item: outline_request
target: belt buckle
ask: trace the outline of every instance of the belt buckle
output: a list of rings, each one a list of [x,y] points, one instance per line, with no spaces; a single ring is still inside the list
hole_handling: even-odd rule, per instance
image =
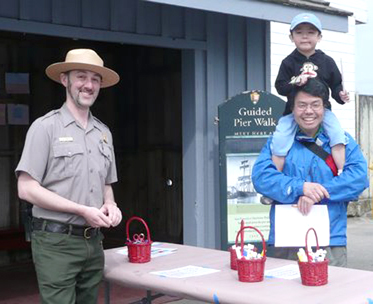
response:
[[[84,229],[84,231],[83,235],[85,239],[90,239],[91,237],[90,233],[88,232],[92,229],[94,228],[92,227],[88,227]]]

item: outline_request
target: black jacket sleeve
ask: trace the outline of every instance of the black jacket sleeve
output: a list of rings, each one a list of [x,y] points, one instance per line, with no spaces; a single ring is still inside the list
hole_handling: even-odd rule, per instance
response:
[[[327,79],[328,86],[330,87],[332,94],[331,94],[333,99],[335,100],[340,104],[345,104],[342,100],[339,95],[339,92],[343,90],[342,81],[342,76],[335,62],[332,58],[328,56],[328,67],[327,71],[329,71],[329,76]]]
[[[289,96],[292,90],[293,86],[293,85],[289,83],[292,77],[295,76],[290,62],[287,57],[282,61],[275,83],[275,87],[278,93],[283,96]]]

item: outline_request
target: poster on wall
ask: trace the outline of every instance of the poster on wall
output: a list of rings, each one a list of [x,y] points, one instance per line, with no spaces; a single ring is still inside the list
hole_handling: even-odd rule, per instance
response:
[[[29,109],[28,105],[20,104],[8,104],[8,124],[13,125],[28,125],[29,123]]]
[[[260,230],[267,241],[269,233],[269,223],[268,219],[269,207],[261,204],[260,201],[261,194],[257,193],[252,182],[252,168],[259,153],[252,153],[242,154],[227,154],[226,158],[227,176],[227,201],[228,243],[234,243],[238,232],[240,228],[242,218],[245,222],[245,226],[254,226]],[[245,230],[246,239],[255,242],[261,241],[260,235],[253,230]]]
[[[29,82],[29,74],[27,73],[6,73],[5,76],[5,83],[6,93],[9,94],[28,94],[30,93]]]
[[[267,241],[269,233],[269,214],[270,206],[261,204],[260,200],[261,194],[257,193],[252,182],[252,170],[255,162],[262,148],[275,130],[278,120],[282,115],[286,103],[277,96],[264,91],[245,91],[229,99],[219,106],[219,144],[220,168],[219,173],[220,177],[221,229],[222,248],[226,248],[234,243],[241,226],[241,220],[244,220],[245,226],[253,226],[259,230]],[[254,229],[246,229],[245,234],[245,242],[252,242],[257,243],[262,241],[261,237]]]

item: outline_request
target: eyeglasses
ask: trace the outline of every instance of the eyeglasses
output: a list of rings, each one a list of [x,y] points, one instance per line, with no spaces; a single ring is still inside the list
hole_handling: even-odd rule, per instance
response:
[[[318,102],[316,103],[308,104],[304,103],[300,103],[295,105],[295,108],[301,111],[304,111],[309,108],[314,111],[318,111],[322,109],[323,108],[323,104]]]

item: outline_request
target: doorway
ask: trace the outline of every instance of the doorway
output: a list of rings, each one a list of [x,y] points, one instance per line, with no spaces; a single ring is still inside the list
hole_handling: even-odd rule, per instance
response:
[[[182,194],[181,84],[181,50],[88,41],[6,32],[0,32],[0,104],[24,104],[29,106],[30,124],[37,118],[52,110],[60,107],[65,97],[63,87],[47,78],[44,71],[49,64],[63,60],[67,50],[74,48],[93,48],[104,59],[105,65],[117,71],[121,78],[120,83],[112,88],[101,90],[99,97],[92,109],[94,115],[108,125],[113,135],[119,181],[113,185],[116,200],[123,213],[123,222],[116,228],[105,231],[105,248],[123,245],[126,237],[125,222],[133,215],[142,217],[149,225],[152,240],[182,243],[183,211]],[[21,221],[14,175],[14,170],[21,154],[24,140],[29,125],[8,125],[0,125],[0,135],[2,139],[0,146],[0,163],[2,170],[0,177],[0,188],[4,195],[0,199],[0,206],[7,216],[0,217],[0,228],[5,229],[21,226]],[[29,74],[30,94],[6,94],[4,77],[7,72]]]

